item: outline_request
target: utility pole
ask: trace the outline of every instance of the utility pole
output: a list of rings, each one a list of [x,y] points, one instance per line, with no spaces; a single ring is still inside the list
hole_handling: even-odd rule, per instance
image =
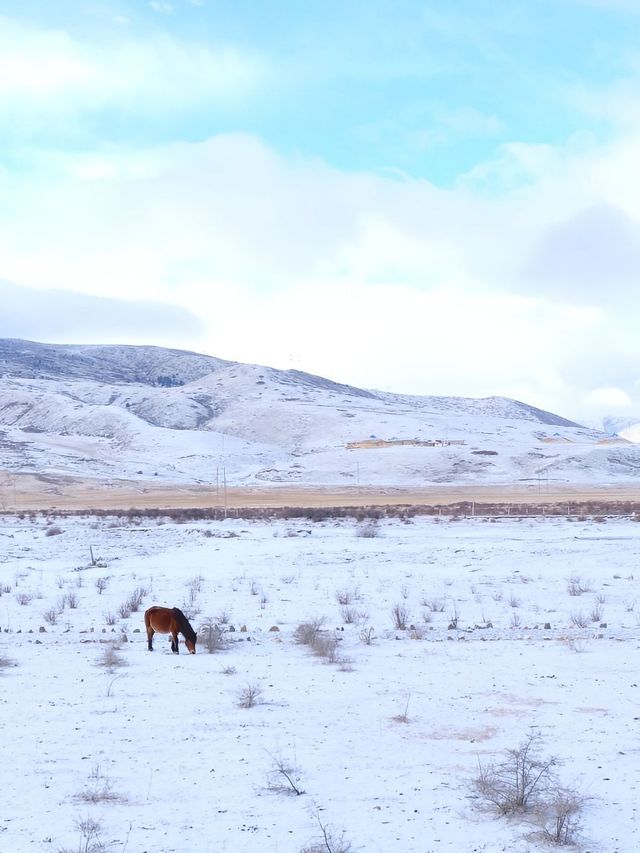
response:
[[[226,468],[223,467],[223,481],[224,503],[224,518],[227,519],[227,489],[226,472]]]

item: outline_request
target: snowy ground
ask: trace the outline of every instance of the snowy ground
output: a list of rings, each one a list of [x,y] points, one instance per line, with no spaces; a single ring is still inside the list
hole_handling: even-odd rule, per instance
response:
[[[532,731],[542,734],[541,754],[561,757],[560,782],[586,797],[578,850],[630,853],[640,848],[637,804],[640,779],[638,642],[640,525],[631,521],[499,520],[380,522],[374,533],[353,521],[310,523],[270,522],[134,523],[117,519],[21,519],[0,517],[0,658],[11,664],[0,671],[1,759],[5,769],[0,824],[1,852],[95,850],[159,853],[194,851],[214,853],[298,853],[327,831],[332,849],[383,853],[501,851],[513,853],[549,849],[534,820],[501,818],[483,806],[471,786],[479,763],[500,760]],[[156,636],[154,654],[147,652],[141,612],[152,603],[182,606],[197,627],[209,617],[225,627],[229,645],[223,652],[171,655],[166,637]],[[298,625],[325,616],[325,636],[339,639],[334,655],[316,655],[293,638]],[[118,611],[135,592],[144,597],[140,610],[123,619]],[[409,628],[395,628],[393,611],[405,608]],[[254,707],[240,707],[252,690],[259,694]],[[279,770],[291,769],[298,797]],[[110,667],[113,638],[122,643]]]

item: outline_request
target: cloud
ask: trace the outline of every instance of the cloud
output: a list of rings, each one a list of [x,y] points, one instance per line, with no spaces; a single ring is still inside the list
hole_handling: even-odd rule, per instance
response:
[[[157,2],[157,0],[152,0],[148,4],[151,9],[156,12],[160,14],[171,14],[174,12],[174,8],[173,4],[166,2]]]
[[[623,389],[614,387],[606,387],[602,388],[597,388],[589,392],[585,401],[587,405],[597,407],[606,413],[630,407],[632,402],[629,396]]]
[[[480,192],[470,184],[443,191],[424,181],[341,172],[318,160],[281,156],[252,136],[230,133],[196,144],[183,143],[134,151],[110,146],[76,155],[39,154],[23,175],[0,176],[0,191],[8,201],[0,212],[0,276],[33,288],[53,288],[115,299],[124,318],[130,298],[176,304],[200,318],[202,347],[219,357],[308,370],[359,385],[416,393],[512,396],[581,420],[594,387],[619,387],[631,396],[637,345],[629,314],[629,300],[611,299],[609,289],[598,286],[598,273],[617,261],[621,293],[630,290],[638,193],[632,171],[614,181],[608,152],[589,148],[561,150],[548,158],[529,157],[534,178],[499,194]],[[40,333],[31,336],[49,339],[47,314],[34,299]],[[628,140],[612,149],[622,170],[629,167]],[[102,324],[103,340],[121,334],[119,320]],[[82,338],[82,324],[69,313],[67,334]],[[159,313],[158,334],[171,331],[166,314]],[[592,255],[593,274],[583,268],[581,252]],[[191,327],[178,323],[181,342]],[[140,328],[152,334],[152,322]],[[139,304],[131,316],[141,317]]]
[[[620,209],[607,204],[599,204],[578,212],[562,223],[554,225],[542,234],[528,264],[528,274],[543,290],[552,290],[565,298],[572,298],[578,301],[600,302],[605,289],[608,299],[625,296],[636,287],[640,268],[640,224]]]
[[[161,342],[181,341],[185,347],[201,336],[203,329],[202,321],[186,308],[165,303],[139,300],[112,299],[63,290],[35,290],[0,280],[0,302],[2,309],[0,320],[0,336],[5,337],[31,339],[46,342],[90,343],[143,342],[154,344]]]
[[[175,39],[168,32],[159,32],[142,39],[80,41],[64,30],[40,30],[6,18],[0,18],[0,126],[10,138],[41,131],[70,133],[69,124],[83,116],[94,116],[106,110],[129,118],[134,113],[138,122],[145,117],[183,114],[215,104],[222,105],[254,94],[262,88],[269,75],[266,61],[259,54],[227,45],[215,46]]]

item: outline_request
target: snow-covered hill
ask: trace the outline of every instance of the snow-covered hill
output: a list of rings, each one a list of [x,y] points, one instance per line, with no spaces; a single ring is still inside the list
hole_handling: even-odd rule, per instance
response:
[[[640,449],[626,442],[517,401],[496,397],[479,400],[453,397],[420,397],[359,389],[309,374],[226,361],[194,353],[144,346],[64,346],[0,339],[0,468],[14,472],[53,473],[117,479],[156,478],[166,482],[213,483],[223,476],[229,485],[262,485],[282,482],[315,485],[425,486],[431,483],[618,482],[640,478]]]
[[[609,416],[604,419],[603,424],[605,431],[612,435],[616,435],[634,443],[640,443],[640,417],[625,417]]]

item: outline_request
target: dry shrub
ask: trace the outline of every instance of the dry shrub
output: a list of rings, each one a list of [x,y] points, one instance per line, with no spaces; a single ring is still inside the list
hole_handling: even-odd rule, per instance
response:
[[[318,656],[324,658],[331,663],[341,663],[342,661],[338,653],[339,640],[336,636],[329,633],[323,628],[325,621],[325,617],[318,617],[308,622],[302,623],[294,630],[294,639],[297,643],[309,646],[313,653]]]
[[[64,597],[64,602],[65,606],[71,609],[77,609],[79,601],[77,595],[73,592],[67,592]]]
[[[326,617],[316,617],[308,621],[298,625],[294,632],[294,639],[297,644],[313,646],[315,641],[323,630],[323,627],[326,621]]]
[[[586,592],[590,591],[590,587],[588,581],[583,580],[581,577],[576,575],[569,578],[567,582],[567,590],[570,596],[579,596]]]
[[[119,646],[113,642],[106,645],[102,650],[96,662],[96,666],[104,668],[110,672],[127,665],[126,660],[119,653]]]
[[[394,722],[403,723],[409,723],[410,719],[408,715],[408,709],[411,697],[411,693],[407,697],[404,707],[401,713],[393,716],[392,719]]]
[[[125,608],[129,609],[129,614],[133,612],[138,612],[142,604],[144,599],[149,593],[148,588],[140,586],[136,588],[126,601]]]
[[[53,626],[57,624],[58,616],[58,610],[52,607],[43,612],[43,617],[44,621]]]
[[[332,664],[338,662],[338,638],[329,634],[319,634],[316,638],[311,647],[314,654],[325,659]]]
[[[122,802],[123,798],[112,790],[112,784],[111,780],[103,775],[98,764],[92,770],[89,779],[89,783],[86,789],[75,796],[76,800],[92,804]]]
[[[348,605],[343,605],[341,608],[341,615],[343,620],[345,624],[353,624],[359,621],[360,616],[360,612],[358,608],[354,606]]]
[[[300,796],[305,793],[301,786],[300,771],[298,767],[294,764],[286,761],[281,755],[276,756],[271,756],[273,763],[271,770],[267,774],[267,786],[270,791],[280,793],[291,795]]]
[[[366,645],[371,645],[375,639],[374,634],[374,630],[372,626],[368,628],[364,628],[360,631],[359,636],[360,641]]]
[[[585,628],[589,625],[589,621],[582,611],[578,611],[571,613],[570,618],[571,625],[575,627]]]
[[[78,821],[76,825],[81,837],[77,847],[73,848],[58,848],[57,853],[107,853],[111,845],[106,844],[102,839],[101,835],[102,831],[102,825],[96,820],[90,817]]]
[[[356,536],[363,538],[377,538],[379,534],[379,528],[375,522],[371,522],[366,524],[360,525],[356,530]]]
[[[406,605],[399,603],[394,605],[391,611],[394,623],[394,628],[398,630],[404,630],[407,628],[407,624],[409,620],[409,613]]]
[[[303,847],[298,853],[351,853],[354,849],[352,843],[346,839],[344,830],[338,834],[333,831],[328,825],[323,824],[318,814],[317,819],[319,830],[318,837],[314,840]]]
[[[337,590],[335,594],[337,602],[341,605],[351,605],[353,602],[361,600],[362,596],[358,586],[351,588],[345,588]]]
[[[545,801],[540,808],[538,817],[544,838],[549,842],[559,845],[573,845],[580,826],[580,817],[587,798],[572,789],[557,788]]]
[[[250,683],[238,691],[238,706],[247,709],[253,707],[261,702],[262,689],[258,684]]]
[[[227,646],[224,634],[220,629],[215,620],[211,617],[207,617],[198,629],[198,641],[210,654],[224,650]]]
[[[505,750],[506,757],[504,761],[483,765],[480,761],[478,774],[474,781],[474,787],[482,799],[494,806],[500,814],[505,815],[527,810],[533,806],[541,806],[544,802],[545,795],[558,790],[555,774],[557,760],[554,756],[543,758],[539,755],[540,733],[530,732],[517,748]]]
[[[538,751],[539,735],[531,733],[517,749],[507,750],[507,760],[495,765],[480,766],[479,773],[474,782],[474,786],[482,798],[497,808],[500,814],[509,815],[518,812],[530,812],[533,820],[541,829],[543,838],[548,842],[559,845],[574,845],[580,825],[580,817],[588,798],[577,791],[560,785],[555,774],[557,758],[540,758]]]

